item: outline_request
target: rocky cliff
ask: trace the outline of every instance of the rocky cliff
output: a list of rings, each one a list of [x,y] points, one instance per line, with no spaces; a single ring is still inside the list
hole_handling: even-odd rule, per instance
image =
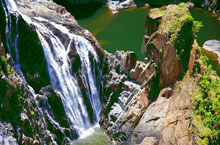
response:
[[[198,120],[195,120],[195,116],[206,117],[199,113],[193,116],[197,100],[194,94],[199,87],[201,79],[199,76],[204,75],[205,67],[202,54],[196,40],[196,33],[201,25],[199,22],[194,21],[189,12],[186,4],[182,3],[178,5],[170,5],[166,7],[152,9],[149,13],[146,19],[146,35],[144,36],[142,52],[146,54],[146,62],[133,61],[137,63],[132,68],[124,71],[123,67],[126,61],[118,56],[123,56],[120,51],[113,55],[106,55],[107,66],[110,66],[108,71],[105,77],[108,81],[104,83],[104,93],[106,97],[107,103],[103,112],[103,116],[100,122],[103,129],[119,144],[127,144],[131,145],[140,144],[144,145],[166,144],[202,144],[215,143],[219,139],[215,135],[219,136],[219,133],[210,132],[204,136],[200,134],[208,127],[205,125],[198,126]],[[124,54],[125,56],[131,54],[128,52]],[[214,138],[213,142],[207,138]],[[215,131],[219,121],[215,122],[216,126]],[[219,80],[219,76],[215,79]],[[214,114],[218,112],[216,109]],[[216,93],[214,98],[217,98]],[[130,83],[129,87],[126,86]],[[142,75],[143,73],[148,75]],[[141,78],[140,80],[135,78]],[[146,67],[150,69],[145,69]]]
[[[50,84],[43,51],[38,37],[33,24],[26,23],[21,16],[17,20],[17,13],[4,17],[3,4],[2,2],[1,13],[2,19],[9,20],[13,20],[10,24],[10,30],[5,31],[6,21],[1,22],[1,36],[0,54],[0,117],[0,144],[41,144],[66,144],[79,137],[74,128],[70,127],[70,122],[65,111],[61,95],[52,89]],[[65,8],[51,1],[43,0],[34,1],[26,0],[17,0],[16,3],[20,12],[30,19],[38,17],[49,20],[55,24],[61,24],[72,30],[71,33],[81,36],[90,42],[101,60],[104,52],[93,35],[90,32],[79,26],[75,19],[71,14],[67,12]],[[86,90],[85,89],[85,85],[79,77],[80,73],[79,68],[82,67],[79,56],[73,43],[69,52],[68,53],[71,65],[73,65],[71,72],[78,77],[78,81],[82,90]],[[18,42],[18,50],[20,53],[20,58],[21,70],[24,75],[24,79],[15,67],[13,60],[9,54],[9,48],[11,44],[8,45],[7,39],[12,39],[9,41],[13,41],[13,35],[19,35]],[[67,49],[68,41],[67,36],[57,30],[55,26],[48,24],[49,29],[57,35],[65,46]],[[12,31],[10,38],[6,35]],[[12,52],[15,61],[15,52]],[[58,60],[62,65],[62,59]],[[83,95],[87,95],[85,91]],[[16,27],[19,28],[17,32]],[[47,39],[49,42],[49,35]],[[17,43],[13,43],[15,46]]]

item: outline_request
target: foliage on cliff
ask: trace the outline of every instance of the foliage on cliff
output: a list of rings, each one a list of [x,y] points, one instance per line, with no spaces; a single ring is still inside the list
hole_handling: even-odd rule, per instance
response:
[[[5,137],[10,134],[12,137],[17,138],[17,144],[33,144],[33,139],[40,140],[45,137],[44,125],[42,123],[36,104],[32,98],[30,98],[30,93],[25,88],[26,83],[23,80],[18,74],[16,70],[12,66],[12,62],[9,54],[6,55],[5,50],[1,42],[0,43],[0,130],[3,131],[0,137],[4,136]],[[13,126],[10,129],[8,125],[4,126],[4,122],[9,124]],[[8,129],[10,133],[5,134],[5,130]]]
[[[15,70],[11,67],[10,66],[10,61],[3,55],[1,56],[0,57],[0,111],[0,119],[12,123],[12,125],[16,125],[19,119],[17,118],[20,118],[19,115],[21,113],[21,109],[22,105],[20,98],[20,95],[24,95],[22,93],[22,91],[16,89],[11,85],[10,84],[8,80],[9,79],[8,76]]]
[[[162,29],[161,29],[163,32],[168,34],[170,40],[168,42],[169,44],[174,45],[178,42],[174,42],[179,40],[180,33],[181,34],[183,33],[182,29],[192,28],[192,33],[195,37],[196,33],[197,32],[198,32],[200,27],[202,26],[201,22],[195,21],[189,12],[188,9],[187,5],[185,3],[181,3],[178,5],[172,5],[172,9],[168,11],[166,11],[166,13],[163,19],[164,21],[162,24]],[[161,9],[160,11],[162,11]]]
[[[196,142],[199,144],[204,145],[209,145],[207,144],[216,145],[220,142],[220,78],[212,68],[212,66],[208,63],[208,59],[206,56],[202,55],[199,58],[196,63],[198,64],[196,69],[198,72],[196,76],[198,80],[196,83],[196,90],[195,88],[193,95],[192,93],[193,105],[193,109],[192,118],[195,122],[195,125],[198,130],[199,137]]]
[[[160,68],[160,85],[162,88],[175,83],[177,79],[181,79],[188,70],[188,65],[190,57],[190,53],[192,48],[193,43],[196,37],[196,33],[202,25],[200,22],[194,20],[190,13],[188,8],[185,3],[181,3],[177,5],[172,4],[165,7],[158,8],[150,10],[150,11],[146,20],[146,25],[148,28],[146,31],[145,44],[142,48],[142,52],[146,53],[147,57],[152,58],[157,64]]]

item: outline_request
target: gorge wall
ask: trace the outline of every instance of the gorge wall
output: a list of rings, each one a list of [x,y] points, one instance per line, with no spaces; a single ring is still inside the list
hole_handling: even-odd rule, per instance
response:
[[[101,69],[102,57],[104,52],[93,35],[88,31],[79,26],[73,16],[67,12],[65,8],[58,5],[53,2],[45,0],[34,1],[28,0],[24,0],[10,1],[6,0],[1,2],[1,16],[5,18],[1,30],[1,34],[4,45],[1,42],[1,65],[0,69],[1,75],[1,127],[0,142],[4,144],[12,143],[13,144],[64,144],[69,143],[82,135],[84,131],[90,128],[98,123],[101,110],[101,98],[100,93]]]
[[[106,99],[106,104],[103,111],[100,123],[101,126],[110,136],[114,140],[119,144],[127,144],[132,145],[139,144],[143,145],[147,144],[151,145],[160,144],[218,144],[219,137],[219,133],[210,132],[203,136],[201,133],[209,127],[196,119],[201,118],[210,118],[205,115],[198,112],[196,114],[194,109],[198,108],[196,90],[200,88],[201,80],[203,75],[207,75],[211,76],[216,75],[212,70],[208,71],[204,58],[196,41],[196,33],[201,25],[201,23],[194,21],[188,9],[186,4],[182,3],[178,5],[170,5],[166,7],[152,9],[148,14],[146,21],[146,28],[143,43],[142,52],[146,54],[145,62],[136,61],[135,55],[131,52],[122,52],[118,51],[115,55],[106,54],[106,66],[110,66],[107,72],[104,72],[104,79],[109,81],[104,81],[104,92]],[[218,119],[212,123],[216,125],[212,130],[218,130]],[[214,115],[218,109],[215,107]],[[216,94],[214,98],[218,100]],[[215,79],[219,80],[218,75]],[[203,96],[203,93],[198,96]],[[214,78],[209,81],[212,82]],[[210,88],[214,91],[216,89]]]

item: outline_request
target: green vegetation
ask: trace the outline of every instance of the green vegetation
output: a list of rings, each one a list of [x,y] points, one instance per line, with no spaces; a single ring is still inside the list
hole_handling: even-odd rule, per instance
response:
[[[20,63],[22,71],[28,84],[34,88],[35,92],[38,92],[42,86],[46,86],[50,84],[49,82],[49,78],[46,67],[45,59],[42,47],[36,32],[34,32],[33,28],[29,27],[23,19],[19,19],[18,23],[19,31],[18,30],[19,35],[18,44],[20,59],[19,63]]]
[[[22,92],[17,90],[9,84],[7,76],[14,70],[8,65],[9,63],[6,58],[5,56],[0,56],[0,110],[1,110],[0,114],[0,118],[6,121],[12,121],[12,123],[15,121],[19,114],[21,109],[21,103],[20,96],[22,93]]]
[[[190,28],[193,33],[196,37],[195,33],[197,33],[202,25],[201,22],[195,21],[189,12],[186,3],[181,3],[178,5],[172,5],[172,7],[174,7],[167,11],[166,17],[163,18],[169,20],[166,20],[162,27],[164,32],[168,33],[170,41],[169,39],[168,44],[174,45],[176,40],[178,40],[179,34],[181,34],[181,31],[185,25],[190,25],[189,30]]]
[[[160,10],[162,9],[158,9],[154,11],[149,15],[152,17],[162,17],[163,16],[165,12],[164,9]]]
[[[200,60],[199,61],[201,69],[201,73],[199,75],[198,73],[199,80],[196,85],[196,87],[192,96],[193,102],[193,113],[192,117],[196,122],[195,124],[199,131],[200,135],[200,137],[198,141],[198,144],[205,145],[211,144],[212,145],[217,145],[220,141],[220,88],[220,80],[219,76],[217,76],[215,71],[213,70],[211,65],[208,64],[208,58],[205,56],[201,56]]]
[[[3,73],[6,73],[4,74],[8,73],[7,66],[7,61],[6,57],[2,56],[0,56],[0,69],[2,69]]]

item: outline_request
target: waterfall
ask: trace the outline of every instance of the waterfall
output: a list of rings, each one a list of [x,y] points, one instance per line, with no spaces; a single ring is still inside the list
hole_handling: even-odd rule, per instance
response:
[[[7,23],[11,25],[10,14],[16,15],[16,32],[18,28],[17,27],[18,17],[21,16],[29,25],[33,25],[39,37],[44,53],[51,85],[54,91],[58,94],[62,101],[66,115],[68,119],[70,126],[77,132],[79,136],[83,136],[87,130],[98,123],[101,110],[101,106],[99,90],[97,83],[95,71],[95,66],[99,70],[98,66],[99,62],[98,56],[91,43],[86,39],[81,36],[71,33],[66,27],[61,24],[56,23],[48,20],[42,17],[37,16],[32,18],[20,12],[18,6],[14,0],[5,0],[6,7],[9,13],[7,13],[5,8]],[[80,76],[82,80],[84,86],[86,90],[86,95],[93,111],[93,122],[91,123],[90,118],[84,98],[83,94],[77,81],[77,77],[72,71],[72,64],[68,54],[74,47],[79,56],[81,64],[80,69]],[[12,61],[15,67],[23,78],[24,78],[23,74],[20,68],[19,61],[19,55],[17,46],[18,32],[15,38],[15,43],[12,43],[16,54],[16,59]],[[54,30],[58,31],[63,35],[67,36],[68,45],[64,45],[61,39],[52,31]],[[6,32],[9,36],[5,35],[11,39],[11,27],[6,27]],[[11,57],[11,46],[8,46]],[[94,59],[91,61],[89,60]]]
[[[10,5],[9,4],[8,11],[8,12],[2,1],[1,2],[1,3],[3,7],[5,13],[6,19],[6,28],[5,32],[6,36],[6,42],[9,52],[12,58],[13,54],[15,54],[15,59],[12,59],[12,63],[13,63],[15,69],[19,72],[20,76],[24,79],[24,76],[21,70],[21,68],[19,62],[19,58],[18,45],[17,47],[18,41],[18,36],[19,38],[18,31],[18,26],[19,14],[11,9],[14,6]],[[13,24],[12,14],[13,15],[15,16],[15,24]],[[15,35],[13,35],[13,30],[15,33]]]

